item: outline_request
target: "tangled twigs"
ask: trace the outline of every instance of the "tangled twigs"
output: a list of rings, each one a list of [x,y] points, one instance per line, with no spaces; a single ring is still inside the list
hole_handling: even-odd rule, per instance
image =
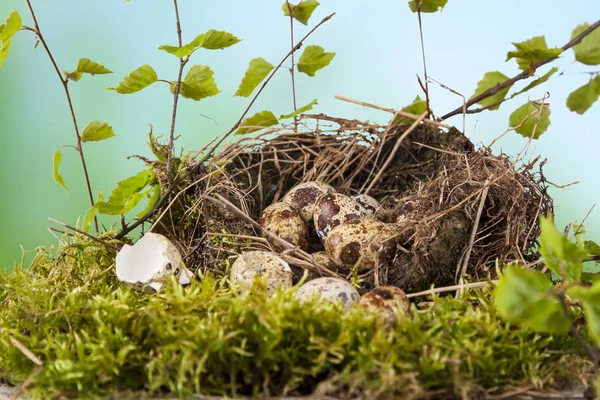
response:
[[[469,113],[480,112],[485,110],[493,105],[475,110],[468,110],[469,107],[511,86],[515,83],[521,80],[526,79],[532,76],[529,70],[526,70],[512,78],[487,90],[480,94],[468,100],[466,104],[459,107],[441,117],[442,121],[464,112]],[[600,27],[600,20],[598,20],[570,41],[560,48],[565,51],[581,42],[584,38]],[[557,59],[558,55],[538,62],[534,64],[531,69],[534,71],[540,67]]]

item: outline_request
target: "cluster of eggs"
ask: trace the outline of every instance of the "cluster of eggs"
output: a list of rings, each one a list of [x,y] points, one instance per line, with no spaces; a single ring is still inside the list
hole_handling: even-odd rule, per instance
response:
[[[392,260],[397,248],[395,231],[386,224],[373,217],[379,205],[377,200],[367,195],[347,196],[337,192],[332,186],[319,182],[303,182],[291,189],[280,201],[265,208],[258,222],[264,228],[276,236],[305,251],[309,250],[312,235],[314,239],[318,238],[325,250],[312,253],[313,260],[321,267],[335,272],[339,269],[351,270],[355,269],[359,272],[366,272]],[[310,280],[297,289],[296,295],[302,301],[312,296],[319,296],[325,300],[342,302],[345,308],[350,308],[357,301],[363,310],[371,312],[384,312],[392,316],[399,309],[407,311],[409,306],[408,300],[401,288],[385,287],[372,290],[361,297],[354,287],[345,280],[331,277],[323,277]],[[245,287],[251,286],[258,274],[264,279],[269,294],[275,293],[279,287],[287,288],[292,286],[292,272],[288,264],[275,253],[263,251],[251,251],[240,254],[231,268],[230,280],[233,284]],[[285,249],[279,242],[268,236],[271,248],[279,253]]]

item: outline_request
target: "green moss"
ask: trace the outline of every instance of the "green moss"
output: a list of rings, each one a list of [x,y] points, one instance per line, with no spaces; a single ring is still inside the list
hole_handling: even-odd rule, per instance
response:
[[[119,283],[114,274],[114,252],[79,238],[75,243],[57,251],[41,247],[31,267],[0,276],[0,379],[16,385],[24,381],[35,366],[11,343],[11,337],[20,341],[44,362],[44,369],[35,379],[30,393],[37,397],[62,395],[74,397],[106,395],[143,390],[156,394],[168,392],[181,396],[197,393],[220,395],[305,394],[317,390],[324,394],[347,396],[355,393],[370,398],[410,397],[434,395],[471,397],[483,390],[529,384],[538,387],[565,383],[566,378],[586,373],[589,366],[579,355],[577,346],[570,337],[537,334],[502,322],[494,311],[489,290],[473,292],[465,299],[436,298],[425,312],[418,312],[390,327],[383,320],[363,315],[358,311],[344,312],[339,306],[310,302],[300,306],[289,290],[270,299],[257,287],[253,292],[240,295],[231,293],[225,284],[208,276],[184,289],[173,282],[154,295],[142,295]]]

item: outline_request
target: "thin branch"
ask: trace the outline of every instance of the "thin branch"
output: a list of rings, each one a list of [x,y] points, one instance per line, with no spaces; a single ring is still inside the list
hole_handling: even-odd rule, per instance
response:
[[[105,246],[113,249],[117,251],[121,249],[117,246],[107,242],[102,239],[96,237],[76,228],[61,222],[52,218],[48,218],[48,220],[64,227],[87,237]]]
[[[433,288],[429,290],[407,294],[408,299],[409,298],[432,295],[437,293],[441,293],[455,291],[459,289],[468,289],[485,287],[491,284],[495,285],[500,281],[496,280],[493,280],[489,282],[478,282],[467,284],[463,284],[448,286],[447,287]]]
[[[577,341],[590,358],[593,364],[594,374],[597,374],[598,370],[599,358],[597,348],[592,348],[583,338],[575,327],[574,323],[569,312],[566,300],[564,294],[560,294],[557,296],[562,306],[564,316],[570,321],[570,333]]]
[[[80,156],[90,202],[91,206],[93,207],[95,203],[93,193],[82,146],[82,139],[79,130],[68,86],[68,78],[63,78],[60,70],[43,36],[30,0],[26,0],[34,22],[35,32],[47,53],[63,87],[66,95],[75,131],[77,141],[77,145],[76,149]],[[96,233],[99,232],[97,217],[94,217],[94,222]]]
[[[294,15],[296,8],[292,8],[291,4],[286,0],[286,3],[289,11],[290,23],[290,27],[291,49],[292,50],[291,57],[291,66],[290,70],[291,76],[292,92],[294,112],[297,110],[297,106],[295,86],[295,76],[294,71],[295,63],[294,46],[295,48],[294,41],[294,32],[293,23]],[[294,131],[298,131],[298,116],[294,116]]]
[[[511,86],[518,81],[531,77],[530,70],[525,70],[514,77],[496,86],[485,91],[469,100],[466,104],[466,108],[467,108]],[[563,52],[576,45],[582,41],[587,36],[600,26],[600,20],[598,20],[562,47]],[[557,59],[560,56],[556,56],[538,62],[532,65],[532,70],[535,71],[540,67]],[[461,106],[441,117],[443,121],[455,115],[463,113],[463,106]],[[481,111],[485,109],[484,107]]]
[[[422,51],[422,57],[424,73],[424,77],[425,85],[424,90],[426,98],[426,105],[429,116],[430,108],[430,103],[428,85],[428,77],[426,65],[426,60],[424,44],[421,13],[421,0],[416,0],[420,36],[420,40]]]

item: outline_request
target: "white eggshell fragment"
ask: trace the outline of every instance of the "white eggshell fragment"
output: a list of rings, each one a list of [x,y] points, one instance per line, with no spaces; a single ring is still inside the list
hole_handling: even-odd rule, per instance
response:
[[[331,186],[322,182],[314,181],[309,181],[297,185],[288,191],[281,201],[287,203],[299,213],[305,223],[312,224],[315,205],[316,202],[319,197],[324,194],[334,193],[335,189]]]
[[[327,301],[334,302],[339,301],[343,304],[345,309],[350,309],[355,302],[360,298],[360,296],[356,289],[348,282],[342,279],[329,277],[323,277],[314,279],[305,283],[296,291],[295,295],[302,303],[313,296],[317,296]]]
[[[274,253],[263,251],[250,251],[240,254],[232,266],[230,273],[230,279],[233,283],[238,285],[243,289],[248,289],[252,287],[256,276],[260,276],[265,281],[267,293],[271,295],[276,293],[279,287],[288,288],[292,287],[292,272],[289,264]]]
[[[116,272],[117,278],[137,290],[146,292],[146,287],[150,287],[156,291],[160,290],[165,279],[172,275],[176,276],[181,284],[188,284],[193,274],[182,263],[181,255],[175,245],[162,235],[148,232],[132,246],[126,244],[116,255]]]
[[[404,291],[397,287],[391,286],[383,286],[374,289],[364,294],[360,299],[358,303],[363,312],[373,314],[378,314],[383,316],[390,321],[394,321],[397,315],[406,314],[409,312],[410,308],[409,300]]]
[[[377,210],[380,206],[380,203],[374,198],[368,195],[364,194],[358,194],[351,197],[366,209],[367,215],[365,216],[370,216],[374,215]]]
[[[260,219],[257,222],[272,233],[292,244],[306,251],[308,245],[309,229],[299,214],[288,204],[280,202],[281,203],[275,203],[265,208]],[[283,251],[285,248],[275,240],[267,238],[272,247],[276,251]]]
[[[320,240],[324,243],[327,236],[331,230],[340,224],[367,216],[367,212],[365,208],[352,198],[339,193],[333,193],[320,196],[315,205],[314,213],[313,217],[315,229]]]

